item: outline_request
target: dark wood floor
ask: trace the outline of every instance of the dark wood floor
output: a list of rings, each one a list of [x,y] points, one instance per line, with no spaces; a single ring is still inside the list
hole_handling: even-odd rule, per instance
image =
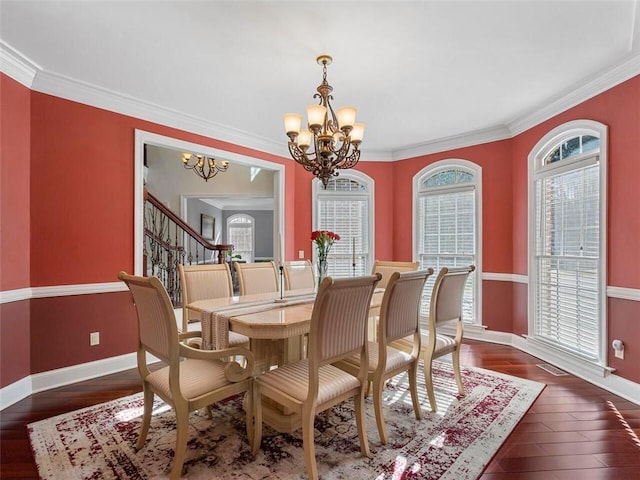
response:
[[[620,398],[571,375],[555,376],[537,367],[539,360],[510,347],[470,341],[464,345],[462,360],[463,365],[476,366],[542,382],[548,385],[526,415],[498,452],[481,477],[482,480],[564,480],[573,479],[586,480],[601,479],[640,480],[640,406]],[[137,371],[134,369],[32,395],[0,412],[0,479],[38,479],[30,448],[26,430],[28,423],[138,392],[140,387]]]

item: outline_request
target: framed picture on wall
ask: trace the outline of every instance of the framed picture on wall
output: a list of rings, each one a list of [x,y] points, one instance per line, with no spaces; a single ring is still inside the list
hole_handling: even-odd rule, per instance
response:
[[[201,233],[202,237],[208,240],[213,240],[215,235],[215,218],[211,216],[205,214],[201,214]]]

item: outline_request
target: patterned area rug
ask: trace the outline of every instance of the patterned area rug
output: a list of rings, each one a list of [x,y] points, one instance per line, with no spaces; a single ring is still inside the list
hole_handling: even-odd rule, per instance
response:
[[[543,389],[543,384],[475,368],[463,368],[466,397],[458,397],[451,366],[445,362],[437,362],[434,374],[438,412],[431,413],[424,386],[420,386],[423,420],[416,422],[405,376],[399,376],[386,388],[385,415],[390,441],[386,446],[380,445],[371,398],[367,398],[367,428],[371,450],[371,458],[361,457],[351,401],[333,408],[328,415],[317,416],[315,442],[319,473],[322,479],[457,479],[476,479],[503,442]],[[138,434],[143,403],[141,393],[30,424],[28,428],[32,447],[41,479],[168,479],[175,443],[175,424],[172,409],[157,399],[146,445],[137,453],[134,448]],[[301,433],[280,434],[265,426],[261,451],[253,457],[246,438],[242,396],[218,404],[212,420],[203,412],[192,412],[190,419],[190,437],[183,475],[185,479],[306,479]],[[423,379],[422,370],[417,378]]]

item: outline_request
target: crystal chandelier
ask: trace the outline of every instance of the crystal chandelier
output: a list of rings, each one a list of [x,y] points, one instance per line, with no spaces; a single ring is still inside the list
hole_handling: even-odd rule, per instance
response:
[[[187,153],[183,153],[182,158],[184,168],[193,170],[197,175],[207,181],[211,178],[215,177],[218,173],[227,171],[229,165],[229,161],[221,161],[217,162],[214,158],[207,157],[202,155]]]
[[[289,140],[288,145],[290,153],[294,160],[321,180],[325,189],[331,176],[339,175],[338,169],[345,169],[354,167],[359,162],[360,154],[359,147],[363,138],[365,125],[361,123],[355,123],[356,111],[355,107],[340,107],[335,112],[331,104],[333,87],[327,83],[327,65],[332,64],[332,57],[328,55],[322,55],[317,58],[317,63],[323,66],[323,80],[313,97],[319,99],[319,105],[311,105],[307,107],[308,128],[301,129],[302,115],[290,113],[284,115],[285,130]]]

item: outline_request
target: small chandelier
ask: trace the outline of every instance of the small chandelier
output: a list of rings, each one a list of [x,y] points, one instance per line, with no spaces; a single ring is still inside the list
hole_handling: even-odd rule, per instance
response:
[[[202,155],[187,153],[183,153],[182,158],[184,168],[193,170],[197,175],[207,181],[211,178],[215,177],[218,173],[227,171],[229,165],[229,161],[221,161],[217,162],[214,158],[207,157]]]
[[[289,113],[284,115],[285,130],[289,140],[288,145],[290,153],[294,160],[321,180],[325,189],[331,176],[339,175],[338,169],[346,169],[354,167],[358,163],[360,156],[359,147],[363,138],[365,125],[361,123],[355,123],[356,111],[355,107],[340,107],[335,112],[331,104],[333,87],[327,83],[327,65],[332,64],[332,57],[328,55],[322,55],[317,58],[317,63],[323,67],[323,80],[313,97],[319,99],[319,105],[311,105],[307,107],[308,129],[301,129],[302,115]]]

